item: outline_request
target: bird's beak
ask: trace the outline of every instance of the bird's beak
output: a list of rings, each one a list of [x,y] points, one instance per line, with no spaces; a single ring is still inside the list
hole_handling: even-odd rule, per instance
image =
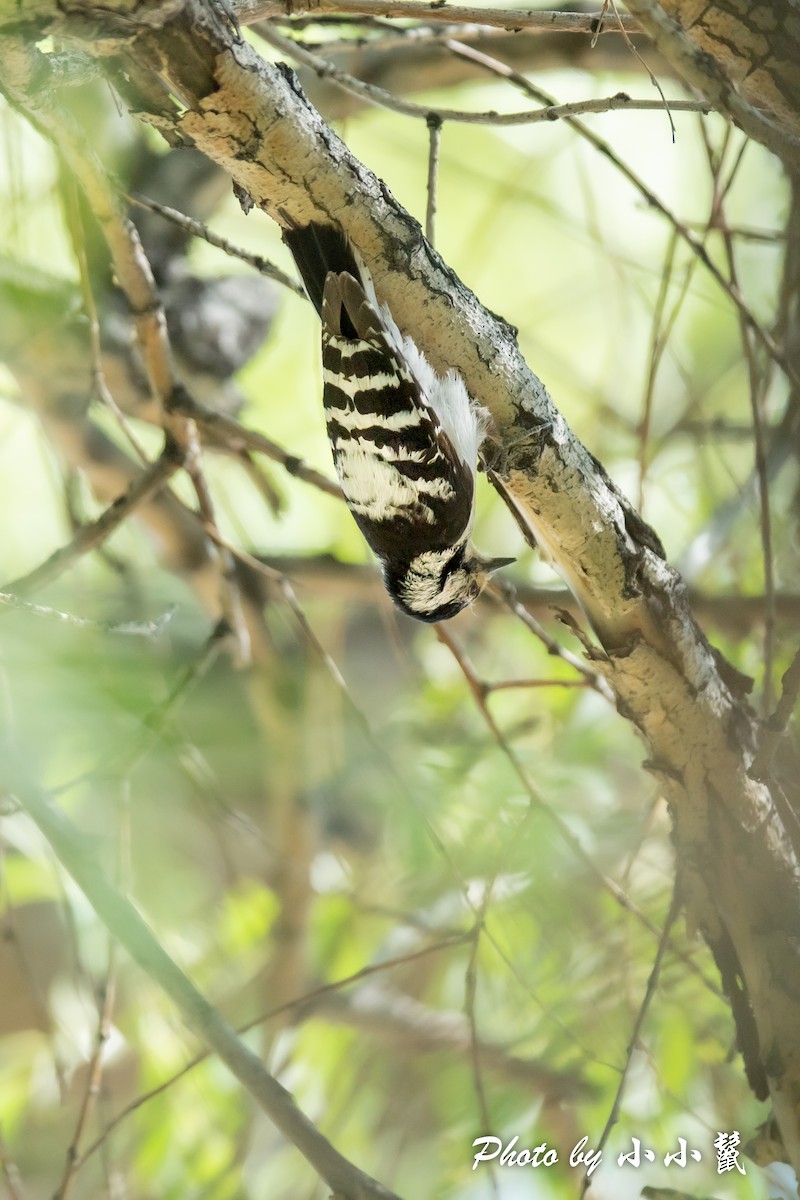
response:
[[[500,558],[484,559],[482,565],[486,571],[492,573],[501,568],[512,564],[518,561],[513,557]]]

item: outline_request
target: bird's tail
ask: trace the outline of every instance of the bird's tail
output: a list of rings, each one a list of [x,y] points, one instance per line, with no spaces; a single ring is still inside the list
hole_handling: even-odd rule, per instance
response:
[[[347,273],[360,281],[361,275],[352,246],[340,227],[319,222],[311,222],[306,225],[293,225],[283,230],[282,237],[294,258],[309,298],[320,315],[322,311],[323,294],[326,278],[331,271],[336,274]]]

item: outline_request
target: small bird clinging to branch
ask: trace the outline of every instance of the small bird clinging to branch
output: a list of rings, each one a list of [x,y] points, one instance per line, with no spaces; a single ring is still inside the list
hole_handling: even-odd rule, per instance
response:
[[[381,563],[388,593],[404,613],[423,622],[437,622],[454,616],[477,598],[494,570],[515,560],[485,558],[476,552],[470,540],[474,520],[478,455],[489,415],[471,400],[461,375],[454,369],[439,377],[410,336],[402,335],[386,305],[379,305],[368,269],[340,229],[332,225],[312,223],[285,229],[283,234],[322,322],[323,405],[337,474],[350,511]]]

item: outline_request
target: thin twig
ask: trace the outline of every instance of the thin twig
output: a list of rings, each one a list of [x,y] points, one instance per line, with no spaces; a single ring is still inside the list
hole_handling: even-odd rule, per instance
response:
[[[676,884],[667,916],[660,936],[657,950],[642,1002],[635,1020],[617,1089],[611,1109],[596,1149],[602,1151],[617,1120],[634,1053],[637,1047],[641,1031],[651,1003],[658,985],[662,963],[666,952],[670,944],[670,934],[681,907],[680,893]],[[584,1178],[580,1196],[585,1194],[591,1182],[588,1173]]]
[[[242,1036],[260,1025],[291,1012],[301,1014],[305,1008],[312,1016],[317,1001],[371,977],[399,966],[414,962],[446,949],[467,943],[473,936],[469,933],[454,935],[444,940],[418,950],[367,966],[346,977],[320,986],[259,1015],[236,1029],[237,1035]],[[135,1098],[110,1120],[96,1140],[89,1146],[80,1159],[79,1168],[101,1148],[116,1128],[137,1110],[154,1098],[162,1094],[212,1056],[212,1050],[205,1050],[193,1058],[180,1069],[157,1085]]]
[[[104,1052],[111,1030],[111,1022],[116,992],[115,942],[111,942],[109,949],[109,961],[103,991],[103,1000],[98,1017],[98,1026],[94,1049],[87,1067],[85,1088],[77,1122],[67,1153],[67,1159],[63,1176],[52,1200],[68,1200],[76,1181],[79,1168],[80,1145],[96,1105],[102,1078]]]
[[[27,574],[7,584],[0,590],[5,593],[13,593],[18,597],[26,595],[56,578],[87,553],[101,545],[137,507],[148,500],[159,491],[180,466],[181,460],[174,447],[169,447],[157,460],[145,469],[125,494],[116,500],[94,521],[83,526],[71,542],[55,551],[47,560]]]
[[[678,310],[677,304],[673,307],[670,321],[664,322],[664,313],[674,268],[677,234],[673,227],[666,249],[659,290],[653,313],[650,354],[642,415],[638,425],[639,448],[639,475],[637,509],[642,514],[644,506],[644,493],[648,462],[647,453],[650,432],[655,384],[659,365],[668,342],[669,330]],[[690,276],[687,270],[684,282],[686,288]]]
[[[266,504],[273,516],[279,516],[283,509],[283,500],[280,492],[269,477],[265,469],[259,464],[249,450],[238,450],[233,453],[245,473]]]
[[[606,98],[555,105],[515,113],[479,112],[445,109],[434,109],[397,96],[377,86],[358,79],[312,51],[295,40],[285,37],[270,26],[261,31],[262,37],[272,46],[312,70],[321,78],[327,78],[343,89],[371,103],[399,114],[427,121],[432,113],[442,121],[507,127],[570,118],[587,113],[604,113],[623,109],[643,111],[664,111],[664,102],[632,98],[622,91]],[[713,107],[707,102],[677,100],[669,102],[673,110],[689,112],[711,112]]]
[[[477,1097],[482,1129],[489,1130],[493,1128],[483,1078],[480,1054],[480,1041],[478,1033],[476,1010],[477,984],[477,961],[480,944],[480,934],[484,924],[493,885],[490,883],[484,888],[477,920],[474,928],[470,954],[465,976],[465,1010],[468,1022],[470,1035],[470,1055],[473,1078]],[[496,1172],[493,1164],[489,1174],[490,1187],[495,1200],[499,1200],[500,1192]]]
[[[641,64],[647,73],[653,86],[658,92],[660,96],[669,121],[671,132],[671,139],[674,145],[676,138],[676,131],[670,107],[674,107],[673,102],[668,102],[661,86],[656,77],[632,42],[622,22],[622,17],[615,0],[608,0],[613,10],[616,22],[628,49]]]
[[[0,606],[8,607],[38,617],[100,632],[142,637],[150,639],[160,636],[178,609],[174,604],[158,618],[152,621],[121,622],[101,621],[81,617],[52,608],[27,602],[14,593],[0,592]]]
[[[19,1171],[0,1130],[0,1166],[6,1181],[9,1200],[25,1200],[25,1195]]]
[[[154,212],[192,235],[223,251],[227,256],[236,258],[246,263],[262,275],[273,280],[302,298],[307,299],[305,291],[299,282],[261,256],[246,251],[209,229],[206,225],[182,212],[137,193],[123,193],[124,198],[137,207]]]
[[[227,549],[216,545],[213,550],[208,549],[220,576],[220,595],[222,611],[234,641],[234,651],[233,658],[236,666],[244,667],[250,664],[252,656],[250,634],[243,614],[242,601],[236,577],[234,558]],[[201,465],[201,450],[196,423],[191,421],[187,423],[186,435],[191,449],[186,466],[187,472],[192,480],[198,501],[200,519],[208,530],[216,530],[217,526],[214,504],[209,486]]]
[[[610,4],[610,0],[603,0],[602,8],[590,43],[590,49],[595,50],[601,32],[606,29],[605,18]],[[618,28],[624,32],[622,25],[618,21]],[[619,17],[618,13],[615,14]]]
[[[339,1153],[296,1105],[292,1097],[264,1067],[260,1059],[239,1038],[215,1008],[205,998],[157,940],[134,906],[112,885],[87,846],[84,834],[34,785],[24,780],[20,788],[15,779],[9,788],[48,841],[61,863],[79,886],[104,924],[131,956],[176,1005],[187,1024],[210,1050],[214,1051],[283,1134],[293,1143],[336,1195],[360,1196],[367,1200],[399,1200],[396,1196]]]
[[[604,157],[639,191],[646,203],[669,221],[681,238],[699,259],[715,281],[730,298],[770,355],[796,386],[800,386],[800,377],[769,331],[764,328],[750,310],[737,287],[727,280],[712,260],[704,244],[657,196],[613,150],[610,145],[579,120],[572,116],[566,118],[568,124],[595,148]],[[554,98],[505,63],[478,50],[454,41],[449,47],[453,53],[483,66],[488,72],[512,82],[522,91],[545,106],[558,107]],[[672,102],[673,110],[681,107]]]
[[[522,690],[554,687],[561,688],[587,689],[591,684],[586,680],[534,679],[510,679],[494,682],[483,682],[482,686],[485,693],[489,694],[503,690],[522,689]]]
[[[765,780],[776,751],[785,733],[800,695],[800,650],[795,655],[789,667],[782,677],[782,689],[780,698],[774,712],[765,724],[765,732],[758,750],[748,773],[750,777],[760,782]]]
[[[545,813],[577,858],[623,910],[629,912],[652,934],[659,937],[659,930],[645,913],[636,905],[619,885],[598,867],[569,826],[541,795],[510,743],[500,729],[487,704],[484,687],[468,657],[455,640],[441,625],[436,625],[437,637],[449,650],[462,672],[479,710],[496,743],[511,765],[533,806]],[[688,967],[701,978],[708,989],[719,995],[719,990],[704,974],[687,953],[676,948],[675,952]]]
[[[426,212],[425,235],[431,245],[435,245],[435,220],[437,205],[437,195],[439,162],[442,126],[442,118],[438,113],[432,112],[428,114],[427,123],[429,134],[429,146],[427,188],[427,203]]]
[[[585,34],[619,34],[621,25],[632,34],[642,32],[639,23],[627,14],[621,14],[620,27],[611,22],[599,22],[596,15],[554,10],[496,9],[443,4],[438,0],[427,4],[412,0],[292,0],[291,15],[302,18],[305,11],[317,16],[321,13],[355,14],[370,18],[378,16],[432,22],[453,22],[503,28],[515,32],[527,29]],[[234,0],[237,18],[243,26],[270,18],[286,18],[286,0]]]
[[[586,684],[610,702],[614,700],[613,692],[605,678],[587,665],[583,660],[561,645],[555,638],[551,636],[528,610],[523,602],[519,600],[515,586],[508,582],[496,580],[491,585],[492,594],[496,595],[508,610],[516,616],[545,647],[550,655],[561,659],[581,675]]]

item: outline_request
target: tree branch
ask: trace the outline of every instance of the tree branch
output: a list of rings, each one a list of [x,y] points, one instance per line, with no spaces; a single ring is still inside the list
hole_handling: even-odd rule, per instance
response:
[[[796,170],[800,167],[800,137],[755,107],[739,94],[717,60],[691,38],[657,0],[626,0],[628,9],[650,36],[657,49],[687,83],[696,88],[716,107],[727,113],[745,133],[774,152],[789,166]]]
[[[126,493],[113,502],[96,520],[82,527],[70,543],[58,549],[48,559],[26,575],[5,585],[1,591],[19,596],[26,595],[56,578],[84,554],[100,546],[120,525],[133,512],[159,491],[180,466],[180,454],[169,450],[163,453],[159,459],[142,472]]]
[[[399,1200],[396,1196],[343,1157],[301,1112],[292,1097],[264,1067],[162,947],[134,906],[113,887],[95,860],[94,852],[88,848],[86,837],[36,787],[25,785],[12,791],[53,848],[58,859],[79,886],[107,928],[145,972],[170,996],[187,1024],[206,1045],[213,1049],[283,1134],[294,1144],[340,1200]]]
[[[622,92],[604,98],[543,107],[520,112],[502,113],[495,111],[480,112],[435,108],[393,95],[382,88],[351,75],[307,47],[270,27],[261,31],[266,42],[303,65],[322,79],[328,79],[346,91],[369,103],[400,114],[426,121],[432,116],[440,121],[506,127],[572,118],[584,114],[623,110],[640,111],[665,111],[664,102],[660,100],[633,98]],[[712,107],[703,101],[669,100],[670,111],[708,112]]]
[[[426,21],[467,23],[515,30],[530,29],[576,33],[619,33],[623,27],[629,33],[640,32],[637,20],[627,14],[621,14],[620,20],[608,18],[604,20],[594,14],[553,10],[547,11],[484,8],[443,4],[438,0],[426,4],[413,0],[308,0],[292,0],[291,15],[334,13],[372,17],[379,16]],[[248,25],[272,17],[286,17],[286,3],[279,0],[235,0],[233,10],[240,25]]]

